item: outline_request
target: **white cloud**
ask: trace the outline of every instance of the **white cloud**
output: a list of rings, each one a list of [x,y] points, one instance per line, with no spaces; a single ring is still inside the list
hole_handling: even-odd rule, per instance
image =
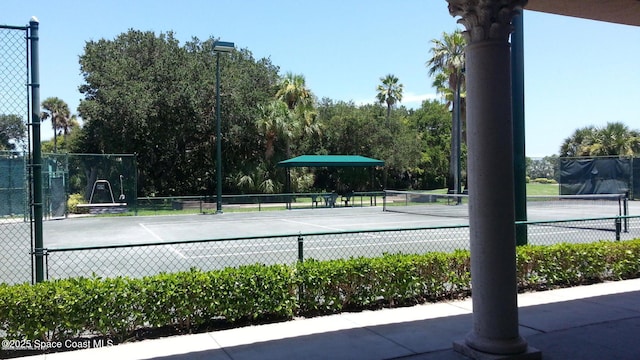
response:
[[[416,94],[408,92],[403,95],[403,98],[401,104],[409,108],[413,108],[420,107],[423,101],[428,100],[436,100],[440,99],[440,96],[436,94]]]

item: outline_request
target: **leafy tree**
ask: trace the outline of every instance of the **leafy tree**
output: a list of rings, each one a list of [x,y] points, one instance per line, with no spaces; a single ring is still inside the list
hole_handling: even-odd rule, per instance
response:
[[[68,146],[75,152],[94,153],[137,153],[139,194],[179,195],[211,194],[215,184],[215,141],[216,107],[221,105],[224,193],[279,192],[284,189],[285,173],[275,165],[291,153],[328,154],[357,154],[385,160],[389,187],[398,188],[438,186],[445,175],[441,165],[450,135],[446,105],[435,102],[424,103],[423,109],[415,111],[400,107],[386,108],[379,104],[359,106],[327,99],[317,102],[301,75],[287,74],[281,78],[276,67],[267,59],[255,60],[247,49],[239,49],[220,57],[221,75],[221,104],[216,103],[214,38],[202,41],[195,38],[181,46],[171,33],[161,34],[131,30],[112,39],[87,42],[80,61],[84,84],[80,87],[84,97],[78,109],[84,123],[79,131],[71,129]],[[381,188],[384,180],[379,170],[373,184],[368,169],[297,170],[292,172],[292,191],[302,191],[312,189],[351,190]],[[86,173],[86,179],[92,179],[99,164],[95,163]]]
[[[0,114],[0,150],[16,150],[17,144],[24,142],[26,139],[26,127],[20,116],[11,114],[10,115]]]
[[[279,100],[274,100],[267,104],[260,106],[261,112],[261,116],[256,120],[256,125],[263,137],[265,149],[265,160],[269,160],[274,156],[277,138],[286,138],[288,143],[293,136],[293,123],[291,120],[291,114],[287,106],[287,104]]]
[[[351,102],[335,102],[324,98],[318,107],[319,116],[325,128],[322,153],[360,155],[384,160],[387,173],[387,186],[391,188],[407,188],[414,177],[414,171],[420,158],[419,135],[408,126],[408,112],[403,106],[391,113],[390,121],[386,121],[386,109],[377,104],[357,106]],[[353,190],[367,190],[383,188],[383,178],[377,178],[375,184],[370,183],[371,175],[367,169],[332,169],[318,171],[316,186],[321,189],[332,189],[340,191]]]
[[[635,130],[630,130],[625,124],[618,122],[611,123],[607,123],[605,127],[600,129],[597,134],[597,140],[591,147],[590,154],[594,156],[608,156],[612,155],[631,156],[640,153],[640,133]]]
[[[608,124],[602,128],[597,128],[594,126],[589,126],[577,129],[571,136],[565,139],[560,148],[560,157],[567,157],[592,156],[631,156],[640,154],[640,133],[636,130],[632,130],[622,123],[616,122]]]
[[[420,142],[421,156],[420,160],[416,165],[413,187],[419,189],[433,189],[446,187],[446,183],[449,163],[449,159],[451,140],[451,121],[448,106],[437,101],[433,100],[423,102],[421,107],[409,116],[409,126],[419,135],[421,143]]]
[[[279,100],[284,102],[287,106],[289,110],[293,110],[298,106],[312,101],[312,94],[306,86],[305,76],[298,74],[294,74],[289,72],[280,80],[279,88],[275,96]]]
[[[453,94],[459,83],[462,88],[465,80],[463,70],[465,66],[465,61],[464,50],[466,46],[466,41],[459,28],[452,33],[442,33],[442,39],[435,39],[431,40],[432,46],[431,50],[432,56],[426,63],[430,76],[435,76],[435,80],[434,84],[440,93],[441,92],[449,102],[453,102]]]
[[[386,104],[387,108],[387,121],[390,117],[391,109],[396,103],[401,102],[403,94],[403,85],[399,83],[399,79],[395,76],[391,74],[389,74],[384,77],[380,78],[382,84],[378,85],[376,98],[380,104]]]
[[[533,179],[543,178],[559,180],[559,175],[558,171],[559,166],[558,157],[556,154],[551,156],[547,156],[540,159],[536,159],[526,158],[527,164],[527,176]]]
[[[303,75],[288,72],[280,81],[277,92],[275,95],[276,99],[284,103],[289,111],[286,124],[286,131],[282,132],[284,140],[286,141],[286,157],[291,158],[293,149],[291,141],[295,140],[303,141],[306,137],[321,133],[321,127],[317,120],[317,115],[315,111],[314,100],[313,95],[306,85],[305,79]]]
[[[588,148],[595,141],[597,129],[593,126],[588,126],[576,130],[570,137],[566,138],[561,146],[560,152],[560,156],[565,157],[587,156],[589,152]]]
[[[465,63],[464,50],[466,46],[466,42],[461,30],[457,29],[452,33],[442,33],[442,39],[435,39],[431,40],[432,46],[431,50],[432,56],[426,63],[430,75],[435,77],[433,84],[449,104],[460,107],[462,142],[465,142],[466,137],[465,133],[466,126],[463,96],[462,92],[464,88],[464,71]],[[451,150],[449,170],[448,188],[452,190],[458,159],[454,158],[455,152]],[[455,94],[458,89],[461,89],[461,104],[455,104]],[[452,135],[451,140],[451,146],[452,150],[456,146],[454,137]],[[455,112],[452,110],[452,122],[455,121]]]
[[[84,96],[78,109],[85,123],[78,146],[84,153],[136,153],[138,160],[140,194],[155,193],[166,195],[210,194],[215,185],[215,110],[216,102],[214,37],[204,41],[195,38],[181,46],[172,33],[160,34],[131,30],[113,39],[87,42],[80,63],[85,82],[80,89]],[[266,103],[276,93],[277,69],[266,59],[255,61],[248,50],[235,50],[220,58],[221,82],[222,153],[225,191],[235,191],[236,187],[231,177],[234,169],[257,166],[264,151],[255,140],[258,136],[255,120],[260,114],[258,105]]]
[[[67,103],[57,97],[49,97],[40,104],[45,111],[41,115],[42,120],[51,119],[52,127],[54,134],[53,140],[54,144],[53,151],[57,153],[57,143],[58,129],[62,129],[65,134],[67,134],[72,125],[71,122],[71,114]]]

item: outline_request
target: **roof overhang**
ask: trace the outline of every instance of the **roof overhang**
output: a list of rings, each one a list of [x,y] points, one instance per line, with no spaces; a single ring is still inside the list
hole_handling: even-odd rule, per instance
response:
[[[635,26],[640,26],[640,0],[538,0],[529,0],[525,8],[527,10],[574,17]]]
[[[303,155],[297,157],[279,162],[277,166],[286,168],[295,167],[367,167],[384,166],[385,162],[383,160],[379,160],[357,155]]]

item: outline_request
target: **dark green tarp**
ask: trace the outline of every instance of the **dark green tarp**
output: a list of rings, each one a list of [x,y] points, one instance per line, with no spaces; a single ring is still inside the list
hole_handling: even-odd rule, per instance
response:
[[[631,198],[634,199],[639,199],[640,197],[640,158],[634,158],[632,162],[632,184],[632,191]]]
[[[629,158],[562,158],[560,164],[560,195],[567,195],[594,194],[621,194],[630,193],[632,186],[632,165],[633,159]]]

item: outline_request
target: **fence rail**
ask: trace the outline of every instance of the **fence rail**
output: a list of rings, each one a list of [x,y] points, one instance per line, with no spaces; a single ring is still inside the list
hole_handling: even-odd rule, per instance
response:
[[[47,277],[51,279],[84,276],[114,277],[119,276],[142,277],[164,272],[186,271],[192,268],[211,270],[257,263],[270,264],[289,264],[311,258],[321,260],[379,256],[385,253],[408,253],[447,252],[469,248],[469,225],[458,225],[384,230],[326,232],[185,241],[159,242],[139,244],[45,249]],[[517,225],[526,225],[528,229],[529,243],[533,245],[549,245],[563,242],[572,243],[582,243],[602,241],[622,241],[640,237],[640,216],[620,216],[608,218],[521,222]]]
[[[356,192],[341,194],[330,192],[296,193],[261,194],[248,194],[222,195],[223,211],[244,211],[255,210],[260,211],[280,209],[307,208],[334,207],[346,206],[357,207],[376,206],[383,203],[384,192],[380,191]],[[206,214],[216,212],[216,196],[181,196],[179,197],[138,197],[135,213],[146,211],[156,213],[178,211]]]

